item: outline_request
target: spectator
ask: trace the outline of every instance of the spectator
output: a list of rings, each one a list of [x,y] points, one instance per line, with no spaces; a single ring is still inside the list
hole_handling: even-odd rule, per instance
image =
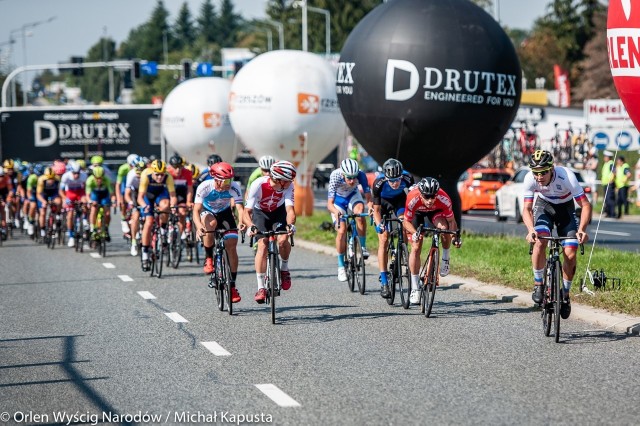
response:
[[[616,160],[615,176],[614,181],[617,193],[616,197],[617,213],[617,218],[621,218],[623,210],[626,215],[629,213],[628,198],[629,183],[632,175],[629,164],[627,164],[624,156],[618,156]]]
[[[615,169],[613,160],[612,159],[614,154],[607,150],[603,151],[603,159],[604,163],[601,172],[601,180],[603,188],[603,192],[604,208],[606,217],[612,218],[615,217],[615,185],[614,181],[615,175],[614,171]]]

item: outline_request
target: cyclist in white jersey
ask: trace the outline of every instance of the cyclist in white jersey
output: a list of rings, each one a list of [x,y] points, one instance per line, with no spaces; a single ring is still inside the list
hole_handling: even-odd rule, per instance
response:
[[[370,188],[365,173],[360,170],[357,161],[350,159],[344,159],[341,164],[340,169],[336,169],[331,173],[329,182],[327,208],[331,214],[334,225],[337,229],[336,246],[338,257],[338,281],[347,281],[344,264],[346,248],[346,221],[340,217],[350,212],[360,214],[364,212],[364,202],[359,188],[361,185],[369,211],[373,211],[373,203]],[[365,260],[370,256],[366,246],[366,221],[364,217],[359,217],[356,221],[357,232],[359,237]]]
[[[73,224],[73,202],[86,203],[85,190],[85,183],[87,179],[87,175],[76,162],[70,165],[70,170],[66,172],[62,175],[59,190],[61,198],[65,201],[65,205],[67,212],[67,221],[68,247],[74,247],[75,243],[75,238]]]
[[[553,156],[547,151],[537,149],[532,156],[530,163],[531,170],[524,178],[524,199],[523,220],[527,230],[527,241],[534,244],[532,262],[535,285],[532,298],[535,303],[541,303],[543,298],[542,287],[547,241],[538,239],[537,236],[550,236],[555,224],[559,237],[576,237],[563,242],[564,261],[562,265],[563,273],[563,302],[561,308],[561,316],[564,320],[569,317],[571,310],[569,294],[577,263],[576,254],[578,246],[589,240],[586,230],[591,214],[591,205],[573,172],[565,167],[553,165]],[[579,220],[575,212],[574,199],[582,209]],[[535,194],[539,195],[534,201]]]
[[[131,210],[129,225],[131,232],[131,248],[130,250],[131,256],[138,256],[138,251],[136,238],[139,231],[139,222],[140,212],[137,207],[137,198],[141,174],[146,168],[146,162],[141,158],[127,174],[125,181],[124,201],[126,205],[126,209]]]

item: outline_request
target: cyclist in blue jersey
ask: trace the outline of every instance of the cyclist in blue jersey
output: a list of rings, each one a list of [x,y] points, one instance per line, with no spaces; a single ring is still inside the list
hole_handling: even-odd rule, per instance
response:
[[[391,295],[388,284],[387,266],[388,232],[382,221],[383,216],[389,214],[399,219],[404,217],[405,204],[408,190],[415,182],[413,178],[408,172],[404,171],[401,163],[397,159],[390,158],[383,165],[383,174],[378,176],[373,183],[372,189],[373,197],[373,217],[376,231],[379,239],[378,256],[378,261],[380,273],[381,296],[388,299]]]

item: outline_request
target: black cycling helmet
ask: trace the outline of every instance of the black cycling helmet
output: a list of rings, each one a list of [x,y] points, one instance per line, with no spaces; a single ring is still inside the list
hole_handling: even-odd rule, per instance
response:
[[[171,166],[175,168],[180,167],[184,165],[184,160],[180,155],[176,154],[175,154],[170,158],[169,162],[171,165]]]
[[[403,167],[400,161],[393,158],[389,158],[383,165],[383,170],[384,174],[387,179],[396,179],[401,177],[403,171]]]
[[[210,167],[212,165],[223,161],[220,155],[216,154],[211,154],[207,159],[207,165]]]
[[[553,157],[551,153],[545,150],[538,149],[534,152],[531,157],[529,164],[530,168],[535,169],[542,169],[549,170],[553,165]]]
[[[425,198],[432,198],[436,195],[439,190],[440,186],[438,180],[434,178],[430,177],[426,177],[419,181],[417,185],[420,192]]]

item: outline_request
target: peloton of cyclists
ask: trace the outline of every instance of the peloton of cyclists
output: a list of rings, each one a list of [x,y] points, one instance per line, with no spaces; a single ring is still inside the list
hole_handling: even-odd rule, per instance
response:
[[[269,176],[264,176],[254,181],[249,190],[245,206],[244,223],[249,229],[249,237],[259,232],[288,230],[290,235],[295,233],[296,214],[294,208],[294,193],[293,182],[297,173],[295,166],[287,161],[279,161],[272,164]],[[265,238],[260,238],[257,242],[258,246],[255,258],[255,266],[258,288],[254,300],[260,304],[264,303],[266,298],[265,281],[267,251],[267,242]],[[281,286],[283,290],[288,290],[291,286],[291,278],[288,264],[291,247],[287,234],[278,235],[277,239],[281,263]]]
[[[215,237],[213,230],[244,230],[243,219],[243,202],[242,191],[238,182],[233,181],[234,173],[232,166],[225,162],[219,162],[210,166],[209,171],[212,177],[199,185],[196,194],[193,210],[193,222],[198,232],[198,236],[202,239],[206,256],[203,270],[205,274],[210,274],[214,271],[213,252]],[[237,303],[241,301],[241,297],[235,285],[237,275],[238,263],[237,245],[238,239],[238,231],[229,231],[224,236],[224,243],[229,259],[231,274],[231,291],[232,303]],[[241,222],[238,226],[232,212],[235,206]]]
[[[420,225],[430,222],[434,227],[445,230],[457,231],[458,227],[452,208],[452,202],[449,196],[441,187],[437,179],[430,177],[425,177],[412,187],[407,195],[405,206],[405,218],[403,225],[412,248],[409,257],[409,267],[411,275],[411,284],[410,303],[415,304],[419,303],[420,295],[420,279],[419,275],[420,265],[420,255],[424,236],[417,232]],[[440,266],[440,276],[447,276],[450,271],[450,256],[449,251],[453,237],[449,234],[441,234],[442,248],[442,260]],[[454,244],[458,249],[461,245],[461,241],[457,238]]]
[[[394,216],[399,219],[403,219],[408,189],[414,184],[414,179],[408,172],[404,171],[402,164],[396,159],[390,158],[383,164],[382,169],[383,174],[377,177],[374,181],[372,186],[373,210],[373,218],[375,225],[375,229],[378,234],[379,243],[378,252],[378,263],[380,272],[381,294],[382,298],[390,298],[390,293],[388,282],[387,267],[388,263],[387,254],[389,233],[385,225],[382,221],[383,216],[389,215]]]
[[[541,303],[543,299],[542,287],[547,241],[538,239],[537,236],[550,236],[555,225],[559,237],[574,237],[576,238],[563,241],[564,262],[562,263],[563,281],[563,300],[560,313],[563,319],[569,318],[571,311],[570,298],[569,294],[577,263],[576,254],[578,245],[588,241],[587,227],[592,209],[591,205],[573,172],[565,167],[553,165],[553,157],[550,152],[543,150],[536,150],[532,155],[529,165],[532,170],[524,177],[524,198],[523,221],[527,229],[526,240],[534,245],[531,259],[535,284],[532,298],[535,303]],[[582,209],[579,220],[575,211],[574,200]],[[536,192],[539,196],[534,200]]]
[[[336,248],[338,256],[338,280],[343,282],[347,280],[347,276],[344,265],[346,248],[346,221],[341,217],[349,212],[356,214],[365,213],[364,202],[358,186],[361,186],[370,211],[373,207],[370,188],[365,173],[359,169],[358,161],[351,159],[346,159],[341,162],[340,168],[335,170],[331,173],[329,182],[327,208],[331,214],[334,225],[337,229],[336,242]],[[361,244],[364,259],[369,258],[369,253],[366,247],[366,221],[364,217],[358,217],[356,223],[357,231]]]

